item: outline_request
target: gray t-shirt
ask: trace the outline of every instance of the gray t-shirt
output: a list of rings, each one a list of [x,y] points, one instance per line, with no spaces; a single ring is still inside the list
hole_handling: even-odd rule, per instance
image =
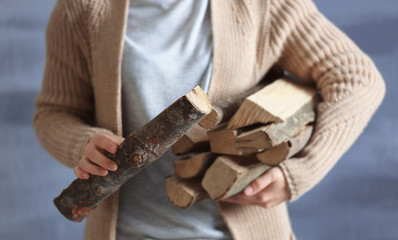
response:
[[[207,92],[211,73],[212,41],[211,34],[210,13],[207,0],[131,0],[128,17],[122,65],[122,103],[123,131],[125,136],[135,129],[145,124],[178,98],[184,95],[198,84]],[[179,209],[172,204],[165,193],[164,178],[174,173],[173,162],[176,158],[169,150],[168,152],[125,184],[120,191],[119,207],[117,225],[117,240],[138,239],[231,239],[231,235],[214,202],[210,200],[206,200],[199,202],[187,209]]]

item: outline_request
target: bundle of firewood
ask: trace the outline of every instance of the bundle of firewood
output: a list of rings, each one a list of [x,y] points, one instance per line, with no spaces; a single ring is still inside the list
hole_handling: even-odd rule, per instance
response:
[[[209,197],[214,200],[226,198],[240,192],[251,182],[263,174],[270,168],[295,155],[306,145],[310,138],[315,120],[315,110],[318,100],[317,91],[313,88],[297,84],[286,78],[281,78],[267,85],[262,84],[232,99],[227,99],[214,105],[211,113],[173,145],[172,149],[174,154],[180,156],[185,155],[189,156],[175,161],[175,175],[167,177],[165,181],[166,191],[171,201],[180,208],[185,208],[204,198]]]

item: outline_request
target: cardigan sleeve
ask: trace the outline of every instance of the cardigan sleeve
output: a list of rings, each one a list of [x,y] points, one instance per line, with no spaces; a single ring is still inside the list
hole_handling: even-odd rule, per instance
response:
[[[304,80],[314,81],[322,97],[322,102],[318,105],[317,114],[317,119],[313,135],[308,145],[294,158],[287,160],[280,165],[286,177],[291,194],[291,201],[295,200],[316,185],[331,169],[354,142],[363,130],[373,114],[381,103],[385,93],[385,86],[382,77],[369,57],[365,54],[343,33],[323,16],[310,0],[273,0],[271,11],[271,34],[270,45],[274,55],[279,57],[277,65]]]
[[[94,107],[93,90],[91,85],[88,58],[88,48],[83,41],[79,41],[76,32],[68,18],[65,9],[63,1],[58,1],[52,13],[47,27],[46,38],[47,51],[41,91],[35,101],[36,109],[33,118],[33,123],[38,139],[45,149],[54,157],[62,163],[70,167],[75,166],[78,162],[86,144],[95,133],[111,131],[91,126],[94,122]]]

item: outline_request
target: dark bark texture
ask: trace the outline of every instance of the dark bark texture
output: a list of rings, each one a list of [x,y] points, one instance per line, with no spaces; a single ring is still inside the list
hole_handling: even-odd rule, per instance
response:
[[[125,182],[162,155],[174,143],[211,111],[211,106],[207,97],[204,93],[192,98],[187,95],[183,96],[167,108],[156,117],[144,126],[131,133],[119,147],[115,154],[108,154],[108,157],[118,164],[118,170],[114,172],[110,172],[105,176],[90,176],[88,180],[77,179],[73,181],[67,189],[64,189],[60,195],[54,199],[55,205],[62,214],[71,221],[80,222],[105,199],[120,188]],[[196,95],[196,88],[190,92]]]

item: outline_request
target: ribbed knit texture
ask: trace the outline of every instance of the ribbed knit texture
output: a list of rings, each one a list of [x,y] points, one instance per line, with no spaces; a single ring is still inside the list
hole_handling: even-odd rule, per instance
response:
[[[209,95],[213,102],[240,92],[256,84],[272,65],[276,64],[305,81],[314,82],[320,91],[323,99],[318,108],[318,116],[314,134],[308,146],[296,157],[281,164],[291,192],[291,201],[298,198],[318,183],[334,165],[360,134],[383,99],[385,88],[382,78],[371,60],[340,31],[320,14],[312,2],[308,0],[212,0],[211,5],[214,50],[212,78],[209,89]],[[113,1],[109,0],[90,1],[86,0],[59,0],[53,12],[47,29],[47,59],[42,90],[36,101],[37,109],[34,118],[34,124],[38,138],[45,148],[57,159],[69,167],[76,165],[87,142],[94,133],[111,131],[121,135],[120,67],[127,6],[128,0]],[[220,203],[220,209],[235,239],[288,239],[293,237],[285,204],[269,209]],[[114,239],[118,193],[103,202],[88,218],[86,229],[86,239]]]

